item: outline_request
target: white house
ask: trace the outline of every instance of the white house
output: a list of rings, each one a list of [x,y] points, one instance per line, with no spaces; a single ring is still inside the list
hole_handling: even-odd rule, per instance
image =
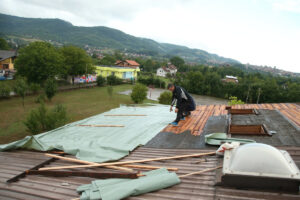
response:
[[[222,79],[223,82],[227,82],[238,83],[238,78],[234,76],[226,75],[224,79]]]
[[[166,76],[168,73],[172,75],[175,75],[177,71],[177,70],[176,66],[175,66],[171,64],[170,64],[166,67],[161,67],[157,69],[156,75],[159,76],[166,77]]]

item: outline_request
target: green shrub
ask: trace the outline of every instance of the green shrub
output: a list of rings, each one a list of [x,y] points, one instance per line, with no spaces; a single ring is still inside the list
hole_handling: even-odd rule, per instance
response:
[[[109,75],[111,76],[107,76],[107,84],[110,85],[117,85],[122,84],[122,79],[119,78],[114,75]]]
[[[53,79],[47,79],[45,83],[44,90],[47,97],[50,102],[51,100],[56,93],[57,91],[57,84],[55,80]]]
[[[50,130],[54,129],[63,125],[67,122],[67,116],[66,109],[63,105],[59,104],[58,104],[47,114],[46,118],[46,122],[45,126],[46,130]]]
[[[230,102],[229,100],[228,105],[230,106],[238,104],[244,104],[244,102],[240,100],[236,99],[238,98],[234,96],[230,96],[232,97],[229,97]]]
[[[96,80],[97,86],[101,86],[105,85],[106,81],[105,78],[100,75],[96,77],[98,78]]]
[[[141,84],[136,84],[133,88],[131,95],[131,99],[136,103],[141,103],[145,100],[147,96],[147,92],[148,88],[145,85]]]
[[[37,83],[31,83],[29,87],[30,91],[34,94],[38,94],[41,89],[41,86]]]
[[[14,86],[14,92],[22,98],[22,103],[24,108],[24,101],[26,94],[28,90],[28,85],[25,79],[21,77],[17,78],[17,79]]]
[[[63,125],[67,122],[67,116],[65,107],[61,105],[56,105],[53,109],[49,111],[45,106],[44,103],[40,103],[42,104],[36,109],[32,110],[24,123],[30,133],[35,134],[45,131],[48,131],[54,129]]]
[[[1,83],[0,86],[0,99],[8,98],[10,97],[11,87],[8,85],[4,83]]]
[[[160,104],[163,104],[170,105],[172,101],[172,93],[170,91],[166,91],[162,93],[161,93],[158,99]]]
[[[43,93],[39,95],[38,96],[35,100],[35,103],[44,103],[46,99],[46,97],[44,93]]]

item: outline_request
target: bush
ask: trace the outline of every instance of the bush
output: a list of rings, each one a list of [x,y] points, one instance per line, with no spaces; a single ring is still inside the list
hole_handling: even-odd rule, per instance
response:
[[[47,114],[46,118],[46,122],[45,126],[46,130],[50,130],[54,129],[63,125],[67,122],[67,116],[66,109],[63,105],[59,104],[58,104]]]
[[[32,110],[24,123],[30,133],[35,134],[45,131],[48,131],[54,129],[63,125],[67,122],[67,116],[65,107],[61,105],[56,105],[52,110],[48,111],[43,102],[41,105],[36,109]]]
[[[238,104],[244,104],[244,102],[240,100],[236,99],[238,98],[234,96],[232,96],[229,98],[230,102],[228,102],[229,107],[230,106]]]
[[[31,83],[29,87],[30,91],[34,94],[38,94],[41,89],[41,86],[37,83]]]
[[[4,98],[8,98],[10,97],[11,87],[8,85],[3,83],[1,84],[0,85],[0,99]]]
[[[152,76],[139,76],[138,78],[138,82],[148,86],[150,85],[154,85],[157,88],[165,88],[165,82],[159,78],[156,78]]]
[[[96,77],[98,78],[96,80],[97,86],[101,86],[105,85],[106,81],[105,78],[100,75]]]
[[[57,84],[55,80],[53,79],[47,79],[45,83],[44,90],[47,97],[50,102],[51,100],[56,93],[57,91]]]
[[[35,103],[44,103],[46,99],[46,98],[45,94],[42,94],[38,95],[39,96],[35,99]]]
[[[28,89],[28,85],[25,79],[20,77],[20,78],[17,79],[14,86],[14,92],[21,97],[22,97],[22,102],[24,108],[24,101],[26,93]]]
[[[114,75],[109,75],[111,76],[107,76],[107,84],[110,85],[117,85],[122,84],[122,79],[119,78]]]
[[[161,93],[158,99],[160,104],[163,104],[170,105],[172,101],[172,93],[170,91],[166,91],[162,93]]]
[[[146,99],[147,95],[147,90],[148,90],[146,86],[142,84],[136,84],[133,88],[131,95],[131,99],[136,103],[141,103]]]

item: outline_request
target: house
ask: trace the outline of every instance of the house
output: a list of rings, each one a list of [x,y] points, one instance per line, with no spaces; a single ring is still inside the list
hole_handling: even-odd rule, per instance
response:
[[[172,75],[175,75],[177,71],[177,69],[175,65],[170,64],[168,65],[166,66],[168,67],[161,67],[157,69],[156,75],[159,76],[166,77],[166,76],[168,73]]]
[[[227,82],[238,83],[238,78],[234,76],[226,75],[224,79],[222,79],[223,82]]]
[[[1,69],[4,70],[14,70],[14,60],[15,60],[17,56],[17,52],[15,51],[0,50],[0,71]]]
[[[136,80],[137,78],[138,72],[140,72],[140,71],[139,67],[135,68],[131,67],[127,67],[123,66],[122,67],[118,66],[96,66],[96,72],[97,76],[102,75],[100,76],[106,77],[110,75],[114,75],[119,78],[121,79],[128,80]]]
[[[133,60],[117,60],[115,63],[116,66],[125,67],[136,68],[134,69],[139,68],[140,64]]]

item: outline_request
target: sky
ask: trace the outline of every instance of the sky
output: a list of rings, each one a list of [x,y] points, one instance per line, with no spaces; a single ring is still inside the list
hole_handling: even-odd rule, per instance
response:
[[[248,63],[256,65],[269,66],[300,73],[300,0],[83,0],[0,0],[0,13],[23,17],[38,18],[59,18],[78,26],[105,26],[117,29],[134,36],[148,38],[161,42],[182,45],[192,48],[197,48],[226,57],[235,59],[245,64]]]

